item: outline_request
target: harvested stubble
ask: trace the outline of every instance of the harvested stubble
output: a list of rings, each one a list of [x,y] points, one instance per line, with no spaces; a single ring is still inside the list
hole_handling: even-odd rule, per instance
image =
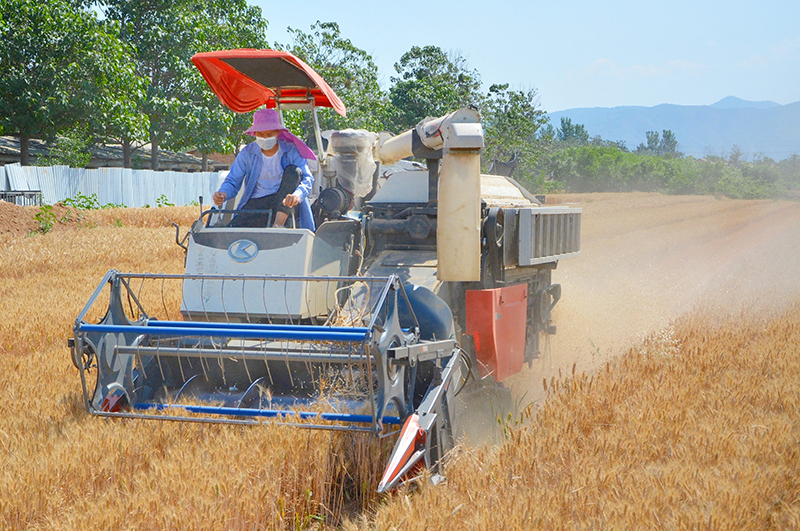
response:
[[[342,514],[359,510],[375,501],[374,489],[391,440],[372,440],[366,436],[269,427],[248,428],[92,418],[85,413],[77,371],[70,361],[66,344],[74,320],[105,272],[113,267],[122,271],[182,273],[184,252],[174,243],[173,219],[186,227],[197,213],[196,207],[91,212],[86,215],[94,224],[59,228],[47,234],[7,236],[0,241],[0,489],[0,529],[238,529],[303,528],[336,523]],[[161,307],[160,294],[152,290],[148,307]],[[174,293],[165,303],[174,309],[180,296]],[[383,457],[373,460],[364,457],[383,453]]]
[[[509,440],[499,447],[459,451],[447,468],[447,485],[421,488],[415,495],[397,494],[373,518],[346,527],[402,530],[478,529],[800,529],[800,304],[778,316],[762,317],[744,311],[721,322],[709,312],[699,309],[678,320],[674,327],[652,336],[592,377],[580,374],[543,383],[551,397],[528,424],[509,430]]]

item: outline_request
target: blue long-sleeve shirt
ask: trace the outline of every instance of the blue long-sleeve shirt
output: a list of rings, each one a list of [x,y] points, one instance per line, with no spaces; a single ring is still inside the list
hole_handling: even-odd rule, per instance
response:
[[[226,178],[218,191],[225,193],[227,198],[234,198],[244,184],[244,190],[238,206],[238,210],[246,204],[253,194],[261,171],[262,159],[261,149],[256,142],[252,142],[243,148],[234,161]],[[299,197],[300,201],[298,208],[298,227],[314,231],[315,227],[308,198],[315,180],[308,167],[307,161],[292,143],[278,138],[281,152],[281,169],[285,170],[287,166],[294,165],[301,169],[303,178],[293,194]]]

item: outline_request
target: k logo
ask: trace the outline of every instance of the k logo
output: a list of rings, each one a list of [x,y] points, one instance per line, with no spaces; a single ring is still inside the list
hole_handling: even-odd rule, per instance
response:
[[[249,240],[243,239],[233,242],[228,249],[228,253],[231,259],[239,263],[245,263],[254,259],[257,255],[259,250],[256,244]]]

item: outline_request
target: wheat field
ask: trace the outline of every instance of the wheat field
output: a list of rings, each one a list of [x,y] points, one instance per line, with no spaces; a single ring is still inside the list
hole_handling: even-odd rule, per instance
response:
[[[448,529],[800,529],[800,314],[798,304],[783,314],[757,317],[747,313],[711,319],[702,311],[692,312],[667,329],[653,335],[593,375],[567,374],[544,383],[551,398],[528,420],[510,430],[508,440],[500,446],[461,450],[454,455],[447,469],[448,484],[435,487],[425,485],[413,493],[397,493],[372,516],[350,524],[347,529],[443,530]]]
[[[521,412],[506,421],[507,440],[497,446],[459,446],[447,464],[447,482],[435,487],[424,484],[379,498],[374,492],[388,449],[387,442],[361,436],[265,427],[211,426],[94,418],[85,414],[79,380],[65,345],[75,318],[106,270],[182,273],[183,252],[174,242],[173,220],[186,229],[198,212],[196,208],[126,209],[64,214],[46,235],[2,228],[35,212],[0,209],[0,528],[5,529],[591,529],[746,529],[800,529],[800,266],[786,262],[800,255],[800,204],[666,197],[655,194],[594,194],[553,199],[584,207],[583,257],[560,265],[553,279],[564,284],[565,298],[556,316],[559,332],[537,365],[516,380]],[[625,280],[611,273],[626,264],[632,302],[620,304],[618,291],[595,289]],[[687,279],[673,275],[686,257],[703,260],[706,275],[687,267]],[[738,296],[729,299],[714,280],[728,274]],[[671,245],[691,231],[692,239],[686,250]],[[750,268],[769,248],[773,261]],[[656,253],[660,258],[646,267],[636,261]],[[759,276],[774,279],[770,290]]]

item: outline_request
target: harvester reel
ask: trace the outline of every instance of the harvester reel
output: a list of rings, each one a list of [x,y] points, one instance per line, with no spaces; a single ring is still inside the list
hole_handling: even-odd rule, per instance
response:
[[[385,321],[381,327],[376,327],[376,332],[380,334],[380,338],[372,350],[372,358],[376,366],[377,377],[381,379],[378,386],[378,394],[376,402],[378,419],[382,417],[386,408],[390,403],[394,403],[400,416],[404,417],[412,412],[413,405],[405,401],[405,366],[390,359],[387,355],[388,349],[416,343],[417,339],[415,331],[405,332],[400,326],[398,310],[397,290],[393,290],[389,295],[391,299],[387,305],[387,313]]]
[[[95,408],[103,410],[103,404],[111,394],[120,389],[133,389],[133,356],[116,353],[116,347],[125,345],[125,337],[123,333],[118,334],[108,334],[100,341],[99,348],[101,353],[98,357],[98,375],[93,402]],[[131,397],[125,392],[128,403],[132,403]]]
[[[92,365],[96,358],[96,352],[94,347],[91,343],[84,341],[79,353],[77,347],[73,338],[71,338],[69,345],[71,349],[72,361],[75,367],[80,370],[86,370],[86,372],[97,365]]]

